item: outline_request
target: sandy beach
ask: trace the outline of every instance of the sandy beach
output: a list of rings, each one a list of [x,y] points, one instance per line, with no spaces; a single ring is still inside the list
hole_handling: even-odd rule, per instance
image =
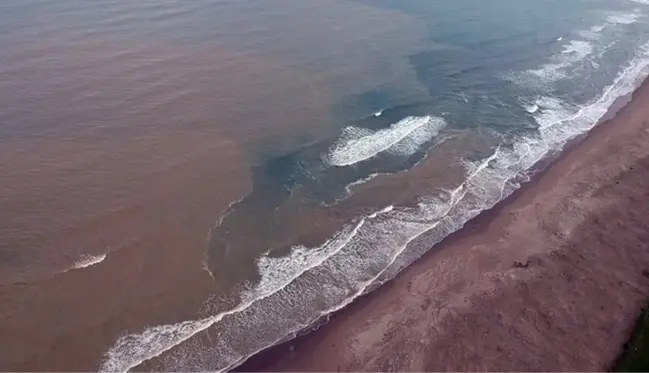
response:
[[[514,194],[449,237],[389,283],[334,315],[328,323],[310,334],[261,353],[240,367],[239,371],[470,371],[585,371],[609,369],[619,354],[649,293],[649,130],[649,83],[645,82],[633,95],[632,100],[611,119],[600,124]]]

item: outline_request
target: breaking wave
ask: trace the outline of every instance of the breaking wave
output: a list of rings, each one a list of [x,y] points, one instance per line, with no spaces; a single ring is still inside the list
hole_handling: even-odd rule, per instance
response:
[[[599,42],[605,30],[636,23],[643,15],[639,11],[633,12],[620,12],[612,13],[606,16],[603,23],[577,32],[581,39],[576,39],[565,42],[561,51],[554,54],[547,63],[538,68],[510,74],[508,79],[524,86],[532,85],[538,88],[547,87],[558,81],[578,76],[577,72],[583,67],[584,62],[590,62],[591,66],[596,68],[599,64],[594,61],[601,57],[616,43],[603,44]],[[558,42],[564,39],[559,37]]]
[[[638,22],[641,15],[638,13],[619,13],[617,14],[613,14],[607,17],[607,22],[611,24],[618,24],[627,25],[632,24]]]
[[[84,268],[98,264],[104,261],[107,256],[107,254],[102,254],[96,256],[86,255],[82,256],[73,266],[71,269],[77,269]]]
[[[593,45],[590,41],[580,40],[572,40],[563,46],[563,50],[552,57],[552,62],[545,65],[538,69],[531,69],[526,72],[545,82],[552,82],[566,78],[569,68],[580,62],[592,54],[595,49]]]
[[[606,26],[606,24],[602,25],[593,26],[587,30],[583,30],[577,33],[581,36],[586,39],[592,40],[596,40],[600,38],[601,37],[601,33],[604,29]]]
[[[346,127],[341,136],[324,158],[329,165],[342,167],[355,164],[371,158],[382,152],[387,151],[394,154],[412,154],[422,145],[436,135],[447,124],[442,118],[427,116],[423,117],[407,117],[387,128],[375,131],[356,127]]]

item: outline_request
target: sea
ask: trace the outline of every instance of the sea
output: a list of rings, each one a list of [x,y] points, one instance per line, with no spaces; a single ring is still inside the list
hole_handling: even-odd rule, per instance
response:
[[[631,93],[649,73],[649,0],[195,0],[86,1],[82,0],[5,0],[0,3],[0,337],[2,370],[221,371],[235,368],[254,354],[306,332],[361,296],[384,284],[452,233],[517,190],[546,162],[598,124],[614,104]]]

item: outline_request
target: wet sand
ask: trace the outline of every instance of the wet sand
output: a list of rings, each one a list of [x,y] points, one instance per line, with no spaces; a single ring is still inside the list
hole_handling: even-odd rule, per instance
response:
[[[649,293],[649,122],[649,83],[645,82],[634,94],[632,100],[611,119],[601,124],[509,198],[450,236],[392,281],[333,316],[330,322],[308,335],[259,354],[237,369],[241,371],[423,371],[452,370],[584,371],[608,369],[620,352]]]

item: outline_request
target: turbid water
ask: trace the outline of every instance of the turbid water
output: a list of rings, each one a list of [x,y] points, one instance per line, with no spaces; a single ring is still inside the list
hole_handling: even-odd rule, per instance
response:
[[[158,1],[91,3],[34,0],[6,2],[0,8],[0,170],[4,178],[0,190],[0,279],[3,297],[2,344],[10,347],[0,354],[0,365],[6,369],[221,370],[235,366],[254,353],[289,337],[392,277],[444,237],[515,190],[537,162],[561,149],[569,140],[591,129],[617,98],[632,91],[649,67],[649,4],[641,0],[498,1],[355,1],[351,0],[242,2],[233,0],[190,2]]]

